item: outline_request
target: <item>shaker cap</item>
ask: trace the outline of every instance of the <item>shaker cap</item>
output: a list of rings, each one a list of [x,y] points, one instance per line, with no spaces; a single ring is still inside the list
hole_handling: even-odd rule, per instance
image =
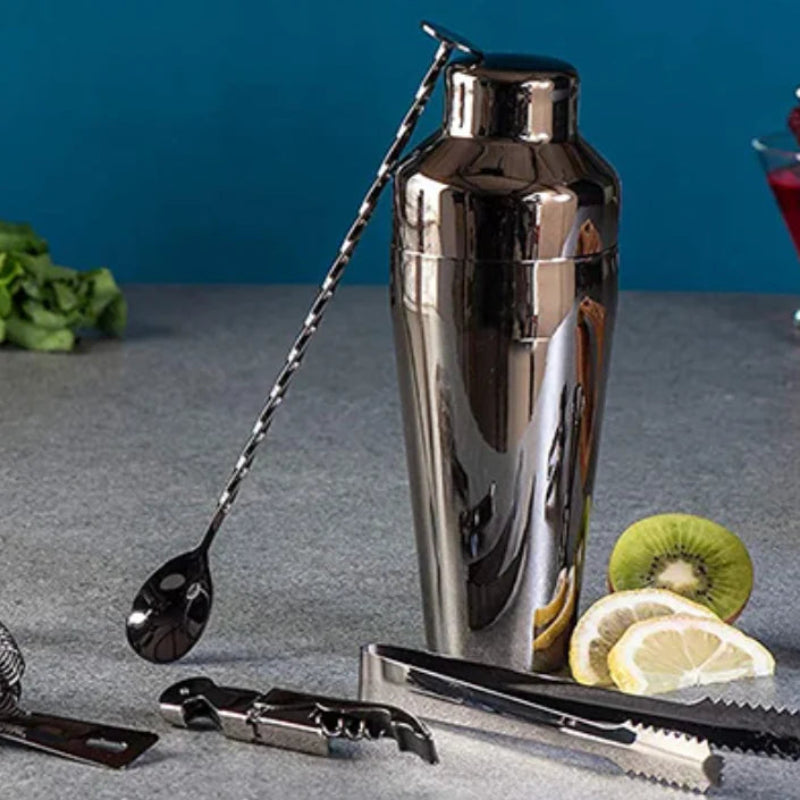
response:
[[[446,128],[449,135],[470,138],[494,137],[511,138],[538,143],[565,141],[576,138],[577,130],[577,104],[579,77],[575,67],[564,61],[546,56],[506,54],[487,54],[481,61],[466,56],[454,60],[446,70]]]
[[[462,57],[447,68],[445,127],[408,156],[395,174],[394,247],[409,255],[490,264],[510,262],[529,264],[555,259],[584,259],[611,251],[617,244],[620,186],[614,169],[577,133],[578,74],[567,62],[541,56],[489,55],[483,60]]]
[[[489,53],[478,59],[471,55],[461,54],[452,60],[451,64],[454,68],[469,67],[475,67],[474,72],[483,74],[497,73],[497,80],[515,81],[514,72],[524,77],[534,75],[539,76],[543,74],[552,75],[561,74],[578,78],[577,69],[571,64],[563,60],[545,55],[535,54]]]

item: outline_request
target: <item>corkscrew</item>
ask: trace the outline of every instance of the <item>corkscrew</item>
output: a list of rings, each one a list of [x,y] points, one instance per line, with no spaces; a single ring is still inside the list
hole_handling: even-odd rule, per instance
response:
[[[360,741],[373,741],[383,738],[393,738],[401,751],[410,751],[432,764],[438,761],[432,735],[424,724],[411,715],[394,706],[333,698],[274,688],[263,694],[252,690],[218,686],[209,678],[195,677],[178,682],[165,690],[160,699],[162,717],[177,727],[204,729],[209,721],[229,738],[320,755],[328,755],[335,740]]]

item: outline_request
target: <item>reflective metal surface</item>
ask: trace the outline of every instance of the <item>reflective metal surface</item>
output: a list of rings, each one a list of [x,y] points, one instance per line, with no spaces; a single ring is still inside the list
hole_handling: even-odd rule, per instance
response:
[[[209,721],[229,738],[318,755],[328,755],[332,741],[339,739],[353,741],[374,740],[386,737],[396,740],[399,750],[412,752],[433,765],[438,761],[432,735],[425,725],[401,709],[383,704],[346,700],[274,688],[263,694],[252,690],[217,685],[208,678],[196,677],[183,680],[167,688],[162,694],[159,701],[162,716],[173,725],[179,727],[206,730]]]
[[[194,549],[171,559],[150,576],[134,598],[133,606],[126,622],[126,633],[130,646],[141,656],[154,663],[170,663],[188,652],[201,637],[209,618],[213,600],[213,587],[208,558],[209,541],[205,541]]]
[[[18,710],[14,715],[0,717],[0,739],[87,764],[115,769],[125,768],[155,744],[159,737],[154,733],[116,726],[84,721],[58,716]]]
[[[362,648],[362,697],[387,700],[375,687],[387,682],[403,684],[408,692],[439,693],[437,687],[445,687],[442,691],[455,691],[452,687],[478,686],[500,694],[547,708],[553,712],[611,725],[628,722],[647,727],[679,732],[706,741],[710,746],[732,752],[747,753],[795,761],[800,760],[800,718],[794,709],[759,706],[707,698],[689,703],[658,698],[637,696],[595,686],[586,686],[552,675],[515,671],[391,645],[371,644]]]
[[[553,670],[562,666],[577,607],[616,303],[619,182],[611,167],[576,134],[577,76],[572,67],[549,59],[487,55],[482,63],[456,62],[447,69],[446,126],[400,166],[395,187],[391,300],[428,646],[441,652],[523,669]]]
[[[577,714],[577,709],[557,704],[544,692],[537,694],[537,681],[546,684],[548,679],[393,646],[372,644],[362,648],[360,679],[360,697],[373,702],[400,703],[411,712],[429,720],[470,731],[488,732],[580,752],[610,761],[629,774],[696,791],[704,791],[721,781],[722,758],[712,754],[707,740],[666,729],[636,723],[623,715],[612,721],[593,715]],[[583,711],[593,711],[584,704]]]
[[[21,680],[25,670],[24,658],[13,636],[7,628],[0,623],[0,739],[85,763],[123,769],[156,743],[158,736],[152,733],[51,715],[28,712],[18,705],[21,689]]]

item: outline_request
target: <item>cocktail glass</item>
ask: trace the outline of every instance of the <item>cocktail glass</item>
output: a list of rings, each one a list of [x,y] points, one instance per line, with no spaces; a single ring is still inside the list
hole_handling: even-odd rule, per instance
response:
[[[752,143],[758,154],[766,175],[768,183],[774,195],[790,233],[799,257],[800,257],[800,144],[797,139],[790,131],[783,133],[777,133],[755,138]],[[800,309],[794,311],[793,319],[795,328],[800,329]]]

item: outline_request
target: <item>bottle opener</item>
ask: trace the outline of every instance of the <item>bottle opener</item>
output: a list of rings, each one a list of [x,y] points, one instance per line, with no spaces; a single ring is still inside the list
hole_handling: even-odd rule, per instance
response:
[[[113,768],[124,768],[159,740],[153,733],[50,715],[24,711],[18,705],[25,664],[21,651],[8,629],[0,623],[0,739],[87,763]]]

